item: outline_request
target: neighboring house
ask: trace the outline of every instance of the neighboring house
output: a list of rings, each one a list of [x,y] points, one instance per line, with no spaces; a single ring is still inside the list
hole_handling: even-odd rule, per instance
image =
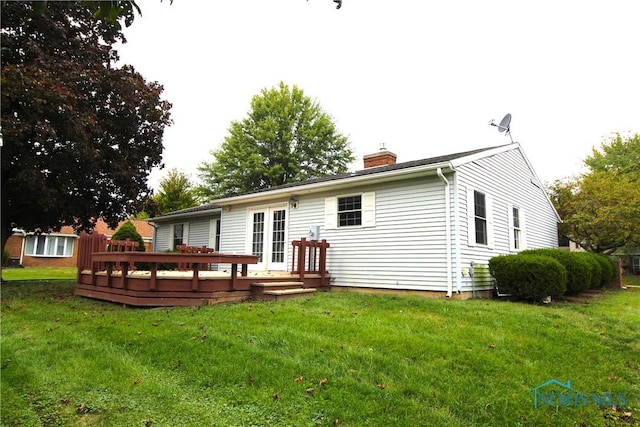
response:
[[[5,246],[5,250],[9,252],[10,259],[9,264],[27,267],[76,267],[77,255],[77,242],[78,236],[71,226],[63,226],[59,232],[38,234],[26,233],[22,230],[14,229]],[[153,226],[146,221],[138,220],[131,220],[143,238],[147,252],[152,247]],[[111,228],[100,218],[92,232],[103,234],[110,238],[117,231]],[[117,224],[119,228],[124,221]]]
[[[168,250],[182,243],[195,246],[206,245],[227,253],[246,253],[260,255],[260,261],[255,270],[291,270],[292,241],[302,238],[327,240],[330,244],[327,257],[327,264],[333,287],[405,291],[430,291],[444,294],[490,291],[493,286],[488,273],[488,260],[496,255],[514,253],[526,248],[558,247],[557,225],[560,219],[519,144],[510,144],[410,162],[395,163],[396,155],[385,150],[364,157],[365,169],[356,172],[314,179],[218,200],[211,204],[179,211],[153,218],[155,225],[154,250]]]

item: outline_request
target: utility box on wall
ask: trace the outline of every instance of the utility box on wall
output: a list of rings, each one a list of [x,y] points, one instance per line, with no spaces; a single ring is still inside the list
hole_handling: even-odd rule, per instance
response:
[[[310,226],[307,235],[307,239],[316,241],[319,240],[319,226]]]

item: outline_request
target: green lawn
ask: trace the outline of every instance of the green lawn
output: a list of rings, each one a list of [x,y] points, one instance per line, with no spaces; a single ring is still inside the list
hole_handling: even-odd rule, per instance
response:
[[[2,284],[1,426],[401,426],[589,426],[640,425],[640,290],[592,292],[577,300],[540,305],[481,299],[465,301],[328,292],[306,300],[266,303],[248,303],[186,308],[143,309],[73,297],[73,281],[49,282],[6,282]],[[618,396],[627,402],[618,409],[591,404],[573,407],[543,405],[534,409],[533,388],[551,379],[567,382],[580,393]]]
[[[27,267],[25,268],[2,268],[2,279],[7,281],[18,280],[39,280],[62,279],[72,279],[76,277],[77,273],[77,267]]]

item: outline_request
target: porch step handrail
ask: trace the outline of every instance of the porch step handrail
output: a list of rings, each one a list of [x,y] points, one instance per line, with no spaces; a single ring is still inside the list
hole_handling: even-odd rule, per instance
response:
[[[327,250],[331,245],[324,239],[317,241],[311,241],[304,238],[292,241],[293,250],[292,255],[292,273],[299,275],[300,281],[304,281],[305,274],[316,274],[320,275],[322,286],[328,286],[328,273],[326,268],[327,256]]]

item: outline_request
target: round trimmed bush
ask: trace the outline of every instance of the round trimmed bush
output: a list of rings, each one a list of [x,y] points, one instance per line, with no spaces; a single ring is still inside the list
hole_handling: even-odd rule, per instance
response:
[[[604,287],[608,285],[613,282],[616,277],[617,273],[617,269],[615,263],[611,259],[604,255],[596,253],[590,253],[593,259],[601,265],[602,271],[601,279],[599,287]]]
[[[120,227],[111,237],[112,240],[124,240],[128,239],[132,241],[138,241],[138,246],[136,249],[136,251],[144,252],[145,250],[144,240],[137,230],[134,224],[130,221],[125,221]]]
[[[556,249],[534,249],[521,252],[520,255],[525,256],[533,255],[550,257],[560,262],[566,269],[567,275],[566,294],[575,295],[585,291],[591,287],[592,275],[592,269],[588,261],[577,252],[569,252]]]
[[[589,288],[594,289],[600,287],[601,280],[602,276],[602,269],[601,265],[597,262],[593,256],[595,254],[588,252],[576,252],[575,256],[581,257],[588,264],[591,271],[591,280]]]
[[[495,279],[500,292],[510,294],[531,301],[543,301],[547,296],[556,297],[563,295],[566,290],[567,272],[564,266],[558,261],[549,257],[530,254],[526,256],[514,255],[505,255],[491,258],[489,262],[490,272]]]

